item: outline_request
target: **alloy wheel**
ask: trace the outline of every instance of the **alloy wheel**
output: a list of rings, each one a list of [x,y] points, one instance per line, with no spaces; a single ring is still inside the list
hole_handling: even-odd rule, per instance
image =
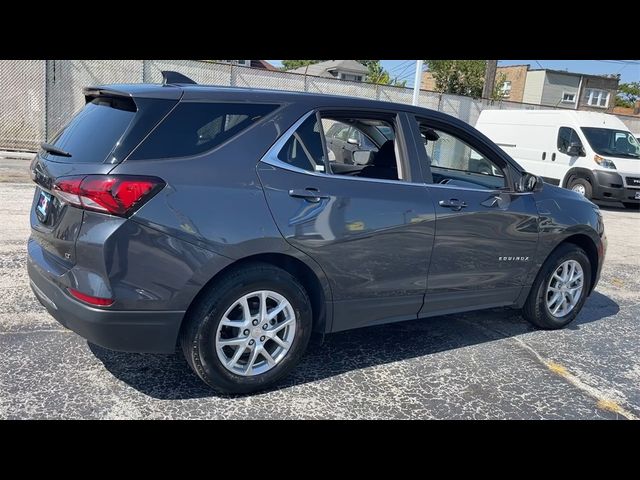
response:
[[[290,349],[295,336],[297,319],[291,303],[279,293],[267,289],[249,293],[236,300],[227,310],[220,321],[216,334],[215,345],[218,358],[226,369],[235,374],[243,376],[255,376],[269,371],[282,361]]]
[[[584,274],[583,269],[580,263],[574,260],[567,260],[559,265],[552,275],[547,285],[547,289],[545,297],[548,310],[553,316],[558,318],[563,317],[572,311],[579,301],[582,295],[584,286]]]

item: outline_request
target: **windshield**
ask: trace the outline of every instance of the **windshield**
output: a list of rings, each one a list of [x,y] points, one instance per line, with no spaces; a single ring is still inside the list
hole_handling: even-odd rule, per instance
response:
[[[603,155],[625,158],[640,158],[640,145],[635,137],[629,132],[618,130],[601,128],[583,127],[581,129],[593,150],[598,154]]]

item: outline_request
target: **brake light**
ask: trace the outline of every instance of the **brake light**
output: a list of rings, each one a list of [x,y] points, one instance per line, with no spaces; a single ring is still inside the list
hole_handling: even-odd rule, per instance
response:
[[[97,306],[109,306],[115,303],[113,299],[97,297],[91,296],[83,293],[77,290],[71,288],[67,288],[70,294],[77,299],[89,304]]]
[[[52,192],[61,200],[76,207],[121,216],[128,216],[165,186],[165,182],[158,178],[154,177],[124,176],[116,175],[90,175],[86,176],[60,177],[53,185]]]

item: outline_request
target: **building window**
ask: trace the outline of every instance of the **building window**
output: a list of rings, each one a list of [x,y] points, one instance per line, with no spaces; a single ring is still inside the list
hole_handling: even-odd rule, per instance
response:
[[[360,75],[356,75],[352,74],[340,73],[339,78],[342,80],[352,81],[361,82],[364,78]]]
[[[511,92],[512,84],[511,86],[511,81],[505,81],[502,85],[500,89],[500,93],[502,97],[509,97]]]
[[[592,89],[587,89],[585,92],[585,96],[587,104],[591,106],[606,108],[608,106],[609,98],[609,92],[604,90]]]
[[[575,103],[575,93],[563,92],[562,98],[562,102],[565,103]]]

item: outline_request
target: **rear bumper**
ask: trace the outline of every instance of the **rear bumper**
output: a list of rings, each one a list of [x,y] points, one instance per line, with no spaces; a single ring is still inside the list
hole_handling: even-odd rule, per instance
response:
[[[600,200],[615,201],[629,203],[640,203],[640,199],[635,198],[636,192],[640,192],[640,189],[634,189],[625,187],[624,182],[621,175],[615,172],[609,172],[596,170],[593,172],[595,181],[592,186],[593,190],[592,195],[594,199]]]
[[[109,349],[121,351],[147,353],[174,353],[181,323],[184,315],[184,311],[120,311],[96,308],[81,303],[68,295],[65,288],[56,282],[54,276],[42,268],[29,255],[27,268],[32,289],[40,302],[57,321],[90,342]]]

